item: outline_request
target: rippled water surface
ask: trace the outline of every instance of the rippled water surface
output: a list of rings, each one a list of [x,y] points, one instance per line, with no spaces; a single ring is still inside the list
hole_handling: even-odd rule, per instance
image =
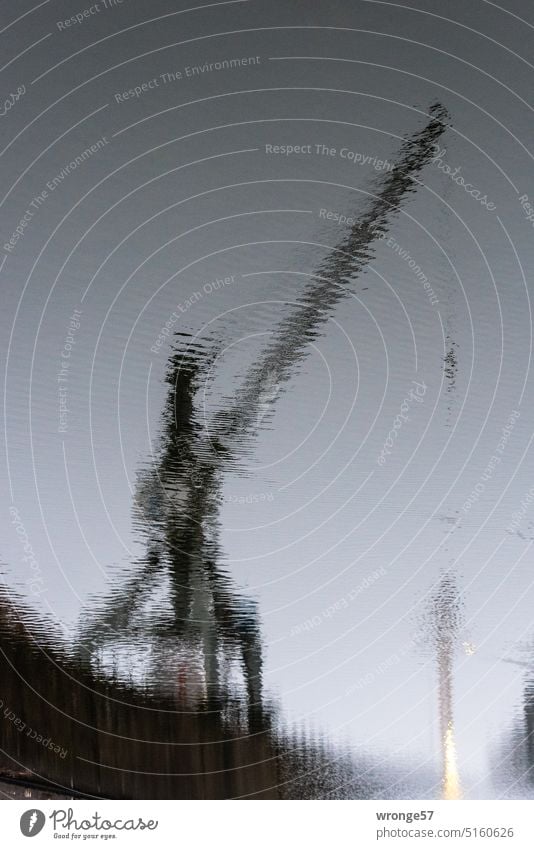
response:
[[[2,459],[0,778],[56,785],[65,793],[121,798],[533,798],[534,712],[531,545],[533,540],[531,327],[532,183],[528,4],[448,3],[446,19],[422,2],[409,8],[383,2],[233,2],[179,9],[160,0],[104,10],[64,27],[72,7],[44,5],[8,29],[3,148],[0,328],[4,371],[4,448]],[[12,3],[0,3],[5,26],[15,19]]]

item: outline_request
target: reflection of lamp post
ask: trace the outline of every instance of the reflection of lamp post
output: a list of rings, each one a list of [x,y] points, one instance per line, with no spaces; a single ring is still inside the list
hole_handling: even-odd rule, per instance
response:
[[[455,799],[462,798],[457,762],[454,731],[453,696],[453,656],[454,646],[451,640],[445,639],[438,649],[438,677],[441,745],[443,752],[443,775],[442,782],[444,799]]]
[[[436,652],[438,677],[438,699],[440,730],[440,742],[442,753],[442,795],[444,799],[459,799],[462,795],[457,763],[454,726],[453,691],[454,652],[462,626],[461,601],[457,583],[457,576],[451,569],[443,573],[436,590],[430,600],[425,630],[429,632],[430,640]]]

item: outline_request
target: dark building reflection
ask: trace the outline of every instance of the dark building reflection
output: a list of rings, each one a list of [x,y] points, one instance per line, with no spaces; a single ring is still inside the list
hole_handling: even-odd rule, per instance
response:
[[[510,727],[504,731],[493,747],[492,758],[492,770],[496,786],[500,788],[503,795],[513,799],[526,795],[530,797],[534,781],[534,645],[530,643],[519,647],[515,657],[506,657],[505,662],[515,665],[522,679],[521,700],[517,707],[514,719]]]

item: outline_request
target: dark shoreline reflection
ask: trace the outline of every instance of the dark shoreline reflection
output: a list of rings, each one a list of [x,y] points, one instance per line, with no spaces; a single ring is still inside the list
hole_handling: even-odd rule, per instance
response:
[[[320,265],[297,305],[275,330],[261,357],[251,366],[235,396],[205,424],[200,419],[197,400],[217,352],[217,344],[178,334],[167,371],[168,393],[152,462],[138,474],[133,516],[147,553],[135,566],[134,576],[84,611],[75,645],[56,645],[45,632],[22,624],[24,609],[4,598],[0,606],[3,653],[1,662],[6,702],[15,705],[24,724],[37,727],[69,751],[64,760],[33,742],[10,722],[2,721],[4,771],[25,770],[89,794],[134,798],[222,798],[253,795],[269,798],[378,798],[394,775],[379,780],[371,764],[355,763],[354,756],[321,740],[281,729],[275,704],[264,690],[261,624],[257,602],[241,590],[226,569],[219,542],[220,491],[225,472],[238,469],[243,444],[251,444],[270,408],[336,307],[351,292],[351,284],[373,256],[373,243],[383,237],[407,197],[418,188],[417,176],[432,157],[435,144],[446,128],[448,115],[438,103],[429,109],[429,122],[403,142],[392,170],[382,176],[357,222]]]
[[[529,798],[534,787],[534,660],[533,655],[534,645],[521,646],[520,657],[504,659],[521,670],[524,677],[521,703],[514,722],[499,738],[493,748],[492,757],[492,767],[496,786],[502,788],[503,797],[513,799],[525,796]]]

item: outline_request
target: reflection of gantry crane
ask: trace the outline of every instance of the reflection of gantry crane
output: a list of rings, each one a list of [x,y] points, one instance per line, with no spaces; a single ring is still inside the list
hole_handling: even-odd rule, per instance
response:
[[[445,128],[446,112],[437,104],[430,109],[430,121],[402,144],[395,167],[382,178],[381,184],[358,221],[324,259],[300,299],[298,308],[282,321],[258,362],[251,367],[232,404],[214,415],[206,432],[195,417],[195,400],[205,368],[205,350],[182,343],[171,358],[167,379],[171,387],[164,412],[161,444],[152,470],[139,476],[136,499],[137,510],[142,514],[147,542],[147,554],[139,575],[114,594],[102,615],[88,617],[80,632],[80,642],[90,653],[131,630],[140,604],[152,594],[164,569],[169,577],[173,617],[145,629],[146,637],[174,636],[180,644],[196,644],[203,659],[204,677],[208,704],[217,705],[222,701],[219,660],[239,652],[245,677],[249,717],[261,717],[261,642],[255,604],[239,593],[219,564],[217,508],[223,473],[238,457],[243,438],[256,432],[281,386],[289,380],[297,362],[309,352],[309,345],[340,300],[350,292],[349,284],[371,259],[373,241],[386,232],[391,215],[397,213],[405,196],[416,189],[416,175],[429,160],[435,144]]]
[[[203,696],[211,710],[221,707],[220,661],[240,658],[244,673],[250,718],[255,721],[261,709],[261,643],[255,603],[241,594],[218,564],[219,554],[215,533],[218,489],[220,480],[218,454],[202,437],[194,419],[194,402],[202,360],[175,355],[171,360],[166,378],[171,385],[163,417],[163,430],[156,464],[138,476],[134,513],[146,537],[147,553],[139,575],[109,599],[104,612],[97,617],[87,617],[80,634],[80,644],[92,653],[138,629],[143,640],[152,640],[161,646],[170,643],[173,651],[184,658],[178,665],[178,695],[190,702],[193,689],[196,697]],[[172,616],[144,619],[137,625],[139,611],[156,591],[163,574],[168,578]]]

